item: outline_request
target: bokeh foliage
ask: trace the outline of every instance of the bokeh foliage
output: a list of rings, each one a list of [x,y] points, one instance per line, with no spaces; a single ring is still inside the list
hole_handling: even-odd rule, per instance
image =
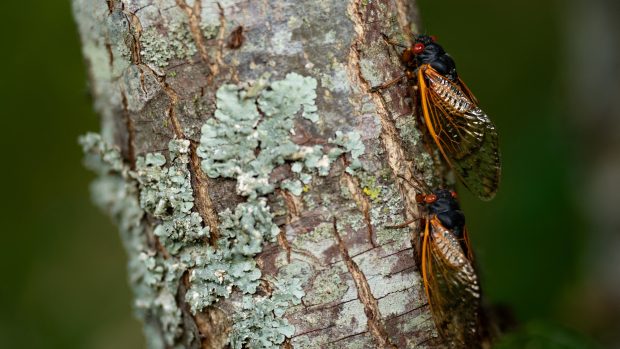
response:
[[[69,1],[52,1],[38,0],[25,7],[23,2],[3,1],[1,5],[3,46],[1,57],[4,70],[1,87],[3,163],[2,178],[3,188],[2,213],[4,218],[0,274],[3,278],[0,288],[0,348],[133,348],[142,346],[141,328],[130,314],[130,294],[125,275],[125,256],[115,228],[90,202],[88,186],[93,175],[83,168],[81,150],[76,142],[77,136],[89,130],[98,130],[98,119],[93,110],[88,92],[86,70],[83,62]]]

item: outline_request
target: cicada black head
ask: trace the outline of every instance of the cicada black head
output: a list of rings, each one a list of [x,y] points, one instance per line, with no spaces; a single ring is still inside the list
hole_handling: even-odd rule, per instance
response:
[[[438,57],[446,53],[441,46],[435,42],[435,38],[432,36],[423,35],[419,35],[414,37],[414,42],[412,46],[408,49],[411,59],[415,59],[417,64],[430,63],[433,59]]]
[[[441,74],[449,78],[450,80],[455,81],[458,79],[454,60],[446,53],[442,46],[437,43],[434,36],[422,35],[417,35],[412,46],[403,52],[403,60],[408,67],[418,67],[424,64],[428,64]]]
[[[416,43],[417,44],[421,44],[425,46],[431,45],[432,44],[436,44],[436,40],[435,36],[432,36],[421,34],[419,35],[414,36],[414,47]]]
[[[445,189],[438,189],[426,197],[431,196],[435,199],[431,202],[426,202],[430,214],[436,215],[441,222],[443,226],[453,231],[454,235],[458,238],[461,238],[464,231],[465,221],[465,217],[456,198],[456,192]]]

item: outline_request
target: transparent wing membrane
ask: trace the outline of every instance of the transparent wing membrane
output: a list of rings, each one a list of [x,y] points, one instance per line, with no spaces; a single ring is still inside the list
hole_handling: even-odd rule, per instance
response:
[[[483,200],[489,200],[493,198],[497,190],[501,170],[497,131],[487,115],[478,107],[475,99],[467,87],[460,81],[455,83],[437,72],[428,65],[422,65],[418,71],[418,80],[424,117],[428,130],[445,159],[455,171],[466,187]]]
[[[451,231],[445,228],[437,218],[433,217],[426,222],[423,239],[422,256],[422,272],[426,291],[437,329],[444,338],[449,341],[450,348],[477,348],[480,344],[478,329],[478,314],[480,303],[480,291],[476,274],[472,265],[461,245]]]

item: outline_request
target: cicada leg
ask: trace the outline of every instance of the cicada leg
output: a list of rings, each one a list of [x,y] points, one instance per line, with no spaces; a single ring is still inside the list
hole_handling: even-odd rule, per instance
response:
[[[414,260],[416,261],[416,265],[420,266],[421,260],[421,252],[423,232],[422,230],[418,228],[413,234],[412,239],[412,244],[414,256]],[[418,227],[424,227],[426,221],[424,217],[419,217],[414,219],[413,219],[397,225],[386,226],[387,229],[400,229],[405,228],[416,222],[420,222]]]
[[[407,77],[406,73],[401,75],[393,79],[376,86],[372,87],[371,86],[370,92],[372,93],[387,89],[388,88],[394,85]]]
[[[408,47],[406,45],[398,42],[390,38],[385,34],[381,33],[382,39],[388,44],[392,46],[395,46],[405,49]]]
[[[413,219],[397,225],[386,226],[385,228],[390,229],[400,229],[405,228],[414,223],[422,219],[423,218],[416,218],[414,219]]]

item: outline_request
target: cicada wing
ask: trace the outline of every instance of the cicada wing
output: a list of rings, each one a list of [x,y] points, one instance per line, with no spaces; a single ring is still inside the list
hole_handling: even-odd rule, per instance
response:
[[[418,71],[418,83],[425,122],[430,133],[443,156],[456,173],[466,187],[483,200],[489,200],[493,198],[498,188],[501,169],[497,130],[484,111],[479,108],[469,89],[462,83],[457,84],[440,74],[428,65],[422,65]]]
[[[440,334],[451,348],[476,348],[480,346],[479,327],[478,321],[480,302],[480,291],[476,274],[467,256],[462,249],[458,240],[451,231],[445,228],[437,218],[433,217],[426,225],[424,234],[422,272],[427,295],[436,326]]]

